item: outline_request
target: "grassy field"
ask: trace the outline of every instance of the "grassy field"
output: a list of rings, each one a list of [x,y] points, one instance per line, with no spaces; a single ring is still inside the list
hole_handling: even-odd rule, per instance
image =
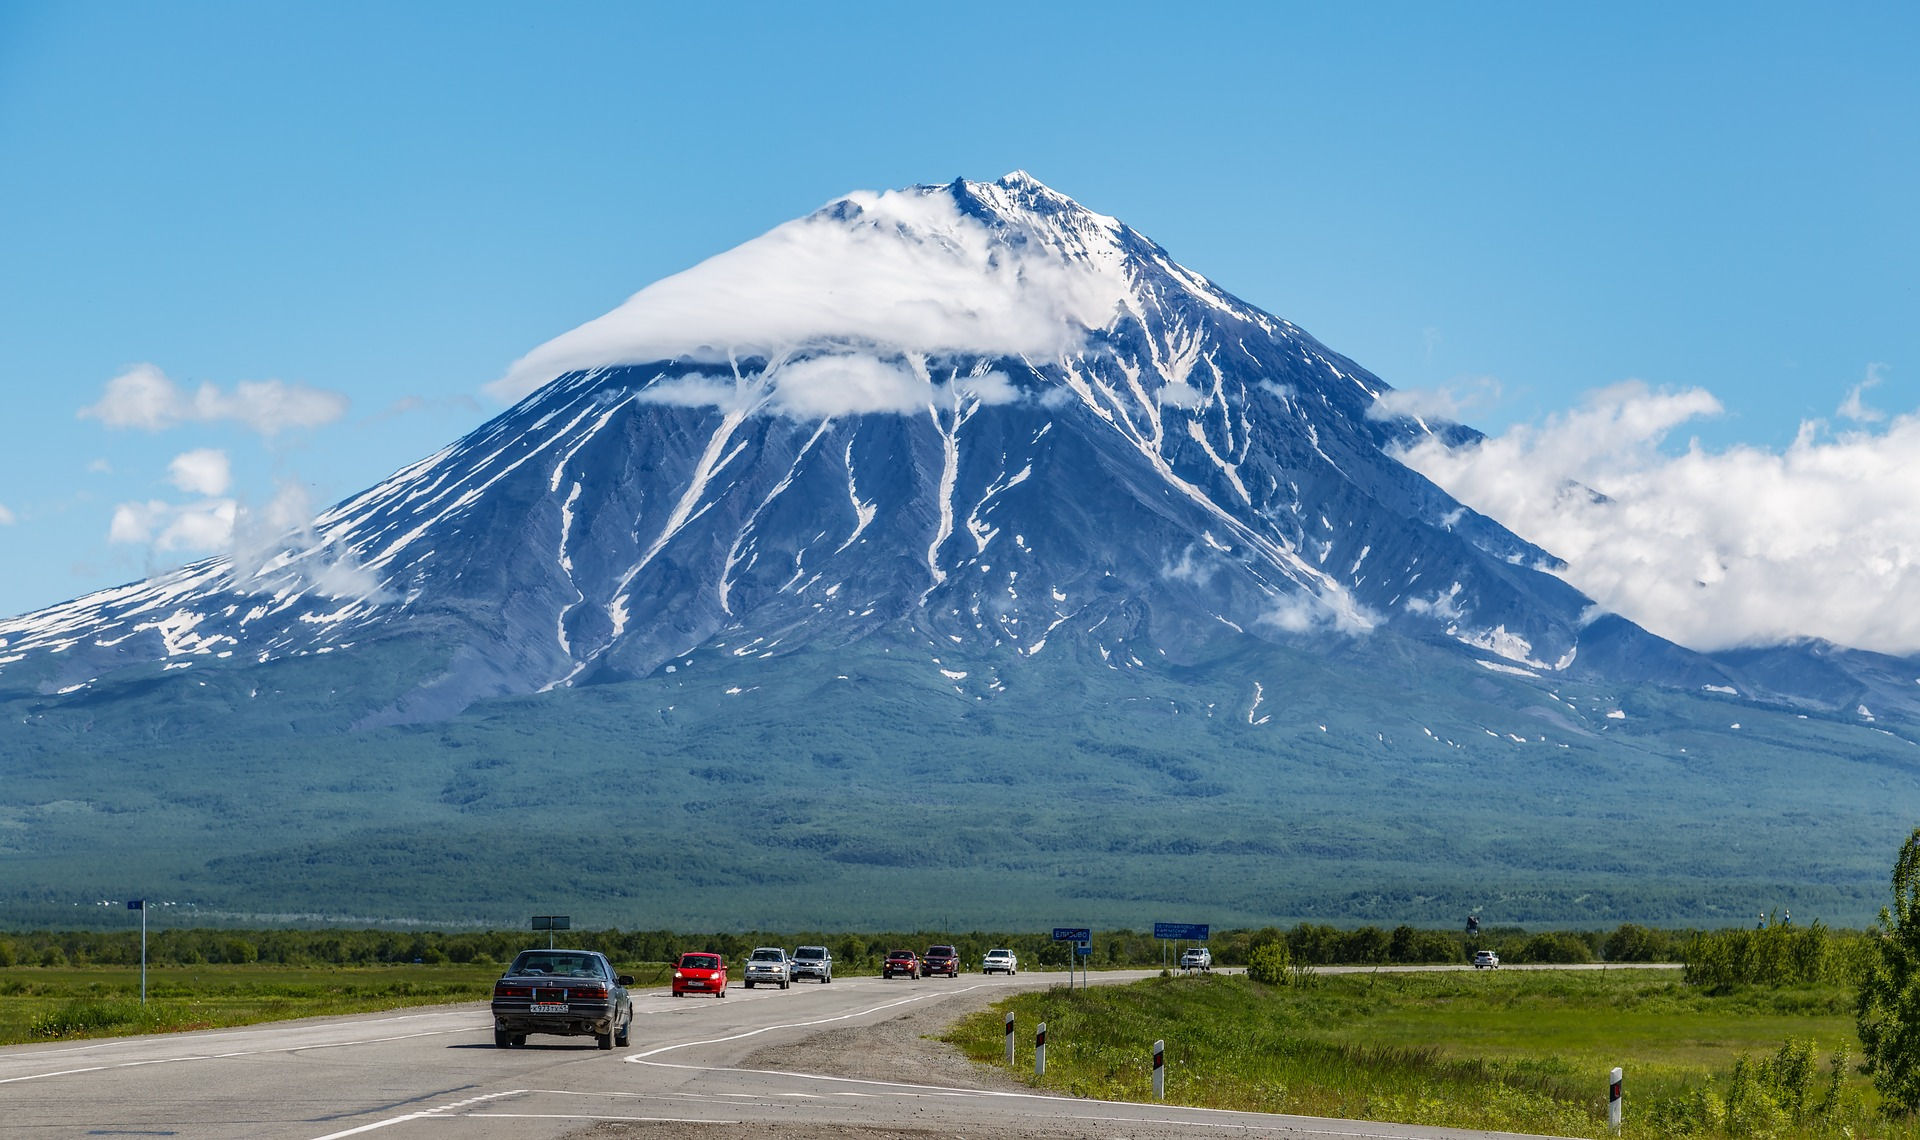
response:
[[[413,1006],[485,1001],[501,968],[496,964],[431,964],[301,967],[252,964],[149,967],[146,1005],[140,1002],[140,972],[138,966],[14,967],[0,969],[0,1044],[217,1028],[296,1018],[369,1012]],[[660,963],[621,964],[641,986],[664,985],[670,968]]]
[[[200,965],[149,968],[147,1005],[140,1003],[140,972],[138,966],[12,967],[0,971],[0,1044],[212,1028],[303,1017],[365,1012],[410,1006],[485,1000],[498,966],[446,965],[291,967],[251,965]]]
[[[1668,971],[1498,972],[1315,975],[1294,986],[1267,987],[1240,976],[1160,978],[1132,986],[1027,993],[963,1021],[949,1038],[977,1061],[1003,1062],[1003,1013],[1018,1017],[1016,1074],[1031,1080],[1034,1026],[1047,1022],[1049,1045],[1045,1088],[1103,1098],[1146,1100],[1151,1096],[1150,1048],[1155,1038],[1167,1041],[1167,1100],[1202,1106],[1589,1137],[1606,1136],[1606,1077],[1614,1065],[1626,1070],[1627,1136],[1913,1137],[1920,1131],[1878,1120],[1872,1089],[1850,1060],[1832,1063],[1841,1049],[1857,1061],[1850,990],[1835,986],[1702,995]]]

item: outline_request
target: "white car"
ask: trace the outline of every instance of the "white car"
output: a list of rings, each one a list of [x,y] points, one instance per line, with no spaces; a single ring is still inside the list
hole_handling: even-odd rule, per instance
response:
[[[1180,960],[1180,968],[1184,970],[1199,970],[1211,973],[1211,957],[1210,950],[1205,947],[1195,947],[1184,952]]]
[[[791,979],[791,964],[786,952],[783,948],[760,947],[753,950],[743,968],[743,981],[745,988],[752,989],[757,983],[776,984],[783,990],[789,987]]]
[[[982,960],[982,974],[990,974],[997,971],[1010,975],[1017,974],[1017,956],[1011,949],[997,948],[988,950]]]
[[[1476,970],[1485,968],[1498,969],[1500,964],[1499,957],[1494,951],[1488,950],[1475,951],[1472,964]]]

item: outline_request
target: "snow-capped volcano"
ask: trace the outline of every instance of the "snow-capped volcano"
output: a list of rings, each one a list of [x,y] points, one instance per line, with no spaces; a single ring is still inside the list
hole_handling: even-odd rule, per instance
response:
[[[1491,670],[1537,675],[1660,661],[1674,674],[1712,674],[1711,666],[1616,619],[1586,625],[1587,600],[1549,573],[1552,557],[1464,507],[1388,455],[1392,447],[1434,432],[1468,439],[1465,428],[1368,415],[1385,384],[1298,329],[1231,296],[1131,229],[1017,172],[1000,180],[854,194],[639,292],[617,309],[529,352],[492,389],[520,402],[468,436],[340,503],[263,556],[217,558],[0,624],[0,687],[67,690],[124,667],[275,659],[415,636],[439,645],[445,665],[372,719],[425,719],[453,713],[477,698],[650,674],[697,650],[765,656],[890,632],[965,654],[1080,653],[1092,668],[1195,660],[1229,642],[1409,636],[1448,643]]]

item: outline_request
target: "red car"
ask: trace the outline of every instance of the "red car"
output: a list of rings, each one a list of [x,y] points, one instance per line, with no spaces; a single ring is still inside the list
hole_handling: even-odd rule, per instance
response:
[[[959,966],[959,956],[956,948],[950,945],[935,945],[929,947],[922,960],[922,976],[930,976],[944,974],[949,977],[957,977]]]
[[[883,978],[889,979],[898,974],[911,978],[920,978],[921,971],[919,959],[912,950],[894,950],[889,952],[883,963]]]
[[[672,995],[678,998],[690,993],[710,993],[724,999],[728,980],[727,967],[724,956],[709,952],[690,952],[682,955],[675,966],[672,983]]]

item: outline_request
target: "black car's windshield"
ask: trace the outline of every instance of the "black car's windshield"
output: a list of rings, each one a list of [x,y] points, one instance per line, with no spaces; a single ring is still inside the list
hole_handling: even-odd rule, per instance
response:
[[[602,973],[596,960],[587,956],[548,952],[524,952],[516,959],[509,972],[516,975],[541,975],[565,977],[601,977]]]

